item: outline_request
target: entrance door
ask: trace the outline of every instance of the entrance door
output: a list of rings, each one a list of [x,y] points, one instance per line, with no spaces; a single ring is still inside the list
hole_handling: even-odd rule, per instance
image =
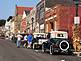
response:
[[[51,29],[55,30],[54,29],[53,22],[50,22],[51,26]]]

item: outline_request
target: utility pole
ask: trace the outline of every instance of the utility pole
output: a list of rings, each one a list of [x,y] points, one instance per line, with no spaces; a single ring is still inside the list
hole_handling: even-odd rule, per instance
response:
[[[78,16],[78,7],[79,1],[78,0],[74,0],[74,1],[76,8],[76,16]]]

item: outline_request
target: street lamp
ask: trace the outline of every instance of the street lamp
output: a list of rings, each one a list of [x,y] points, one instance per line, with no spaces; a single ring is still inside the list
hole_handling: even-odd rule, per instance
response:
[[[78,10],[79,0],[73,0],[75,4],[76,8],[76,16],[74,18],[74,23],[75,25],[79,25],[80,23],[80,17],[78,15]]]
[[[32,34],[33,32],[33,22],[34,18],[32,16],[31,21],[32,19]]]
[[[80,17],[78,15],[78,10],[79,0],[73,0],[75,4],[76,8],[76,16],[74,18],[74,23],[75,25],[79,25],[80,23]]]
[[[76,6],[76,16],[78,16],[78,8],[79,0],[73,0]]]

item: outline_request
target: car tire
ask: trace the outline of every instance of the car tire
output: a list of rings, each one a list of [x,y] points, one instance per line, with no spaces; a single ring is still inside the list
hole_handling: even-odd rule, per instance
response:
[[[42,44],[42,51],[43,53],[47,50],[44,48],[44,44]]]
[[[36,48],[35,46],[36,46],[35,42],[33,45],[33,50],[37,49]]]
[[[50,55],[53,55],[53,49],[51,44],[50,47],[50,52],[49,50]]]
[[[33,43],[33,51],[35,47]]]
[[[69,42],[65,40],[61,40],[63,41],[60,41],[59,46],[60,50],[65,51],[67,51],[68,50],[70,45],[69,46]],[[63,43],[67,44],[66,48],[64,47],[63,49]]]

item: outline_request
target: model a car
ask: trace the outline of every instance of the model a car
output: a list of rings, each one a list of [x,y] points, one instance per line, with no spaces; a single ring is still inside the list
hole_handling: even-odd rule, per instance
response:
[[[42,43],[47,41],[49,39],[46,38],[46,34],[44,33],[33,33],[34,38],[33,39],[32,43],[33,49],[42,49]]]
[[[48,41],[44,42],[42,45],[42,50],[43,52],[48,51],[51,53],[49,54],[53,54],[57,52],[58,53],[63,53],[72,54],[73,48],[72,50],[73,47],[71,43],[68,39],[68,33],[64,31],[54,31],[50,32],[50,39],[49,37]]]

